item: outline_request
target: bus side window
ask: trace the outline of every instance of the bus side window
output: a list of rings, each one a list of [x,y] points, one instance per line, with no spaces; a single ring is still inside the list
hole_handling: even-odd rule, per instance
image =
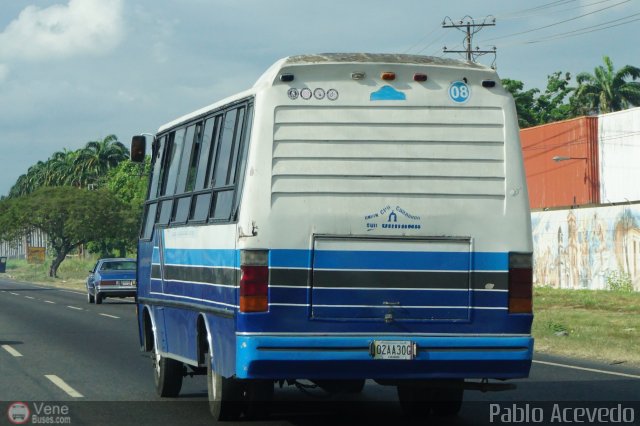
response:
[[[237,186],[235,200],[233,207],[232,213],[235,217],[237,213],[244,184],[244,180],[247,161],[248,151],[253,119],[253,105],[249,105],[247,109],[245,123],[245,128],[242,135],[239,157],[237,161],[237,166],[238,171],[235,179],[237,182]]]
[[[227,180],[234,135],[238,110],[233,108],[225,113],[224,122],[221,132],[220,139],[218,144],[215,165],[213,169],[213,186],[214,188],[223,186],[227,184]]]
[[[174,195],[177,185],[177,175],[183,150],[185,131],[184,127],[171,134],[170,137],[169,144],[166,151],[166,161],[163,162],[163,167],[166,169],[164,173],[161,191],[161,195]]]
[[[158,139],[153,148],[152,165],[152,169],[153,171],[149,188],[148,199],[155,199],[158,195],[158,184],[160,180],[162,160],[162,155],[164,151],[166,139],[166,136],[161,137],[163,138]]]
[[[239,150],[241,143],[241,139],[243,131],[245,114],[245,108],[240,108],[235,130],[234,140],[233,145],[233,154],[230,160],[230,167],[229,172],[227,178],[227,184],[230,185],[234,184],[236,181],[236,173]]]
[[[196,127],[195,124],[189,126],[186,130],[186,134],[184,140],[179,168],[177,174],[177,185],[175,191],[176,194],[180,194],[185,192],[185,189],[191,161],[191,157],[193,156],[194,139]]]
[[[192,151],[188,170],[186,183],[185,192],[190,192],[194,190],[196,181],[196,176],[200,159],[200,155],[202,146],[202,134],[203,126],[201,122],[196,125]]]
[[[213,166],[213,162],[215,151],[215,146],[220,125],[221,115],[217,115],[206,120],[205,127],[203,133],[203,139],[200,158],[198,163],[198,167],[196,181],[195,190],[201,190],[208,186],[211,178],[211,169]]]
[[[148,240],[151,239],[155,223],[158,203],[147,204],[146,208],[145,221],[143,227],[142,239]]]

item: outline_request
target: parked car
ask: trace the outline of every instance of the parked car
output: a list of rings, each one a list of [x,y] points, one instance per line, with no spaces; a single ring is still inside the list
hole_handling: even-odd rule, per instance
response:
[[[127,258],[106,258],[98,260],[96,264],[88,277],[86,282],[88,303],[92,303],[101,304],[102,300],[108,297],[136,297],[136,260]]]

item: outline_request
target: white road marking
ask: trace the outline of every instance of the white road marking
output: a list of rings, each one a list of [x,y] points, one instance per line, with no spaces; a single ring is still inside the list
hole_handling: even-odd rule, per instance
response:
[[[76,310],[85,310],[82,308],[73,306],[67,305],[68,308]]]
[[[52,301],[46,300],[43,302],[51,304],[55,304],[57,303]]]
[[[8,345],[2,345],[2,348],[10,354],[15,357],[22,357],[23,355],[15,349],[12,347]]]
[[[636,379],[640,379],[640,375],[636,375],[630,374],[611,371],[582,367],[564,364],[542,361],[535,360],[532,362],[536,363],[546,365],[566,368],[579,370],[592,372],[611,375],[630,378]]]
[[[116,319],[120,319],[120,317],[112,315],[101,313],[99,315],[107,317]]]
[[[25,298],[33,300],[36,298],[29,296],[25,296]]]
[[[61,292],[71,293],[73,294],[86,295],[86,293],[77,291],[65,290],[58,290]]]
[[[20,295],[18,293],[10,292],[10,294],[18,296]]]
[[[76,398],[80,398],[85,397],[70,386],[59,377],[55,375],[46,375],[44,376],[57,386],[64,391],[70,396]]]

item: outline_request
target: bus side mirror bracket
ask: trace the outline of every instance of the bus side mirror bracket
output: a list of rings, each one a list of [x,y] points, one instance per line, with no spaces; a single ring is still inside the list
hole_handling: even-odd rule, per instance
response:
[[[130,154],[130,160],[136,163],[140,163],[144,162],[146,150],[146,137],[142,135],[137,135],[132,138]]]

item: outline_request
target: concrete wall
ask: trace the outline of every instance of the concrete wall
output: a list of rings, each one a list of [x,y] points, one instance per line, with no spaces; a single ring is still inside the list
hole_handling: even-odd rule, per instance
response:
[[[532,212],[532,221],[534,248],[534,282],[539,285],[549,285],[556,288],[587,289],[608,289],[607,281],[615,274],[628,274],[632,281],[636,291],[640,291],[640,203],[626,204],[620,205],[601,207]]]
[[[599,136],[600,178],[600,195],[601,203],[624,202],[640,200],[640,107],[599,116]]]

